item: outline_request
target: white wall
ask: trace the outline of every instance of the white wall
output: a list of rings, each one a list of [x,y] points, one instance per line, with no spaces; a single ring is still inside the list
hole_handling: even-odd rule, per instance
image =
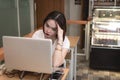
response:
[[[30,20],[31,26],[31,31],[34,31],[35,25],[35,20],[34,22],[35,18],[34,20],[35,17],[34,8],[35,10],[34,5],[34,0],[31,0],[29,1],[30,5],[30,18],[31,22]]]
[[[81,18],[80,19],[81,11],[81,5],[75,5],[75,1],[74,3],[75,0],[65,0],[65,15],[67,20],[80,20]],[[70,35],[80,35],[80,25],[76,25],[73,24],[69,25],[68,26],[67,34]]]

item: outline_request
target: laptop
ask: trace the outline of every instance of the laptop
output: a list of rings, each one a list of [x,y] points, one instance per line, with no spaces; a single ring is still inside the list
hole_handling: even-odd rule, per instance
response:
[[[3,44],[4,52],[5,64],[6,68],[11,70],[12,69],[23,71],[29,71],[41,73],[51,73],[53,72],[52,63],[52,41],[49,39],[36,39],[23,37],[7,36],[3,36]]]

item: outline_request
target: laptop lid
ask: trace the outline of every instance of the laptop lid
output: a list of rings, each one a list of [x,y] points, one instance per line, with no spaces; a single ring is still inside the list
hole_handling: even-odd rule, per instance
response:
[[[6,68],[10,69],[14,69],[24,71],[29,71],[41,73],[41,72],[44,73],[51,73],[53,72],[52,63],[52,41],[49,39],[35,39],[23,37],[19,37],[7,36],[3,36],[3,41],[4,55]]]

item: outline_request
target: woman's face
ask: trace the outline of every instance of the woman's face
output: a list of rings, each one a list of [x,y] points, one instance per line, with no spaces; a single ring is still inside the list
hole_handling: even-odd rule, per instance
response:
[[[50,19],[50,20],[47,21],[44,25],[44,30],[45,38],[49,38],[52,39],[56,38],[57,32],[57,26],[55,20]]]

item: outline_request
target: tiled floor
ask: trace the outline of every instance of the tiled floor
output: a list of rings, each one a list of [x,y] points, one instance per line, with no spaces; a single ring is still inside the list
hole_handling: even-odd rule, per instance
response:
[[[80,60],[80,58],[78,58],[79,63],[78,61],[77,65],[78,63],[77,72],[77,80],[120,80],[120,72],[107,71],[99,70],[94,70],[89,68],[88,61],[86,61],[83,59]]]

